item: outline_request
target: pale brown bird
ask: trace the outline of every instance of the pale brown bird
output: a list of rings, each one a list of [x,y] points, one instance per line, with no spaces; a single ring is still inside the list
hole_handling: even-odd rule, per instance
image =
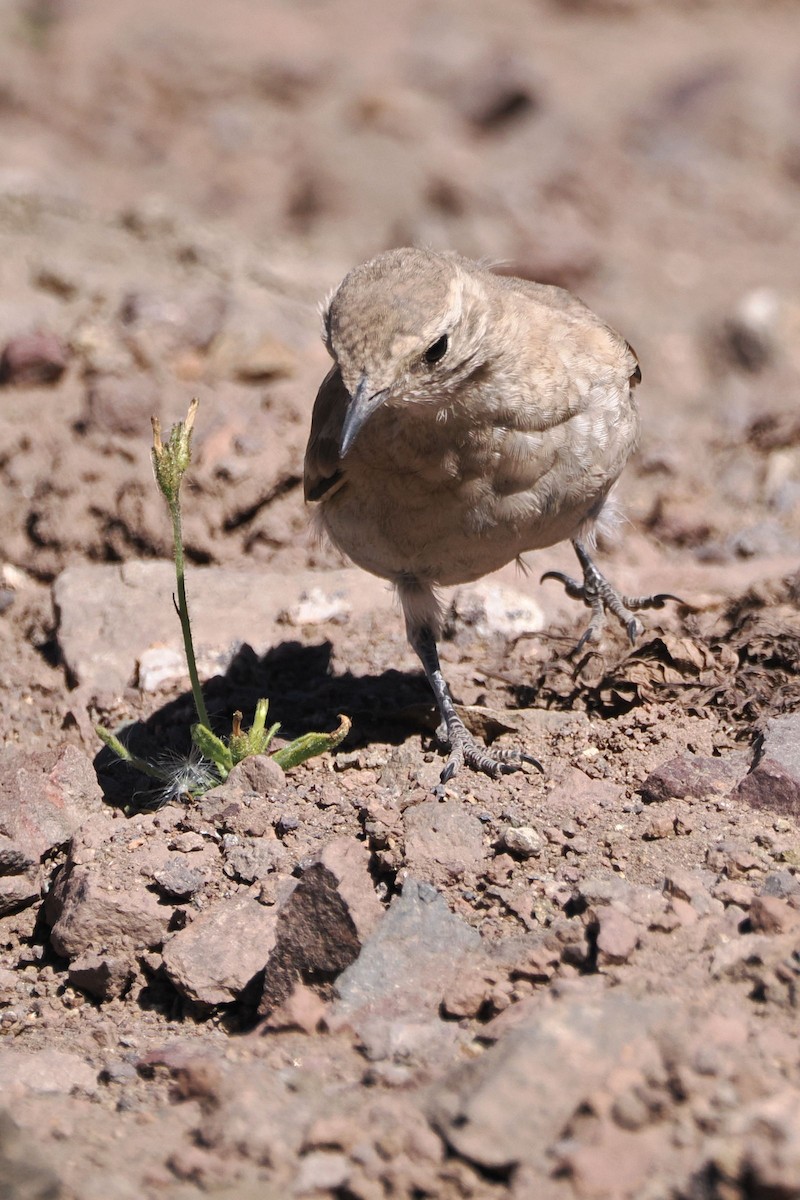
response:
[[[480,264],[450,253],[402,248],[382,254],[348,273],[324,311],[324,338],[335,364],[317,394],[305,460],[305,497],[317,506],[319,524],[334,544],[360,567],[395,584],[404,612],[409,643],[418,654],[435,695],[450,752],[441,780],[448,781],[463,762],[493,777],[518,767],[525,754],[479,746],[460,720],[440,667],[437,645],[442,616],[436,588],[475,580],[528,552],[571,538],[582,568],[583,582],[550,572],[593,611],[581,643],[598,635],[607,610],[623,623],[632,641],[642,629],[632,610],[662,606],[667,596],[621,597],[592,562],[587,546],[614,484],[636,444],[639,421],[632,390],[642,377],[636,357],[628,343],[573,295],[559,288],[497,275]]]

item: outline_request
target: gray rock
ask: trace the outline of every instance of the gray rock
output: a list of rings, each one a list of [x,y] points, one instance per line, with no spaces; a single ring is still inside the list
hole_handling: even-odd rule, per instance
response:
[[[184,901],[190,898],[204,886],[207,877],[204,871],[188,865],[185,855],[173,854],[164,867],[155,872],[153,876],[154,883],[161,894],[177,901]]]
[[[341,975],[335,987],[337,997],[326,1020],[331,1029],[350,1027],[358,1033],[370,1057],[419,1057],[445,1045],[456,1032],[456,1027],[438,1020],[442,996],[457,973],[466,955],[480,944],[480,935],[451,912],[442,896],[432,885],[407,879],[402,894],[393,901],[384,920],[366,944],[357,960]]]
[[[762,808],[796,818],[800,815],[800,712],[776,717],[767,721],[765,730],[757,748],[756,757],[752,770],[743,778],[734,791],[734,796],[746,801],[755,808]]]

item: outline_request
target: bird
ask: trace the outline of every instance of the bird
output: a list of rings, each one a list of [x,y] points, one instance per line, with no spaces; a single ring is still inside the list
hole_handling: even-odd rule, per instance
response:
[[[333,362],[316,395],[304,464],[304,493],[317,530],[359,567],[394,584],[403,610],[408,641],[418,656],[434,694],[441,720],[440,735],[449,753],[440,780],[446,784],[463,765],[494,778],[537,760],[521,750],[481,746],[463,724],[442,671],[438,651],[443,612],[439,589],[476,580],[527,553],[571,539],[583,579],[548,571],[592,612],[579,646],[599,637],[608,612],[620,622],[633,642],[643,629],[635,611],[661,607],[672,595],[629,597],[619,594],[590,556],[598,524],[611,510],[610,493],[639,439],[639,417],[633,391],[642,378],[638,359],[628,342],[568,290],[502,274],[454,252],[408,247],[385,251],[351,270],[322,306],[323,339]]]

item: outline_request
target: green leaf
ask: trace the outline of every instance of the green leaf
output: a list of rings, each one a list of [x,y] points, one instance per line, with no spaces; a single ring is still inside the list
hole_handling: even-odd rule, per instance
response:
[[[283,770],[287,771],[313,757],[335,748],[349,733],[351,726],[351,721],[341,713],[339,717],[340,723],[338,729],[330,733],[310,733],[300,736],[288,745],[275,752],[273,758]]]
[[[234,759],[228,746],[205,725],[196,724],[191,727],[192,740],[203,756],[215,763],[223,779],[227,777],[234,764]]]

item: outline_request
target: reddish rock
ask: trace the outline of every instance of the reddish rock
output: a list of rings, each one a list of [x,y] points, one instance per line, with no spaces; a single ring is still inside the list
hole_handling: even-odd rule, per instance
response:
[[[796,818],[800,816],[800,712],[773,718],[767,721],[765,730],[758,744],[753,768],[740,782],[733,793],[735,797],[744,800],[755,808],[762,808]]]
[[[727,795],[747,771],[749,760],[747,753],[734,751],[722,757],[698,755],[688,753],[674,757],[657,768],[650,774],[641,786],[641,796],[647,802],[659,802],[671,799],[702,798]]]
[[[319,1027],[324,1017],[327,1006],[318,994],[309,987],[298,982],[289,996],[271,1012],[265,1023],[265,1027],[271,1029],[296,1029],[308,1034],[314,1033]]]
[[[645,824],[642,834],[643,840],[660,840],[673,836],[675,832],[675,814],[670,811],[658,811],[650,816]]]
[[[369,853],[364,844],[353,838],[340,838],[328,844],[315,859],[305,865],[300,881],[279,910],[275,944],[266,963],[263,994],[259,1008],[260,1015],[267,1015],[290,995],[298,981],[306,975],[334,978],[356,959],[364,942],[381,920],[384,913],[369,872]]]
[[[43,330],[16,336],[7,343],[0,355],[0,384],[11,384],[24,387],[34,387],[58,382],[66,369],[68,360],[67,348],[55,334]]]
[[[713,887],[713,896],[727,906],[731,904],[745,908],[749,908],[754,896],[753,889],[746,884],[724,877]]]
[[[3,846],[6,855],[13,853],[24,863],[34,863],[51,850],[66,843],[83,822],[92,814],[103,810],[102,795],[90,758],[73,745],[66,745],[55,751],[32,753],[15,749],[0,753],[0,834],[5,835]]]
[[[52,893],[48,898],[47,913],[52,923],[51,942],[57,954],[69,958],[100,951],[117,954],[148,949],[162,945],[172,911],[159,904],[157,897],[141,883],[133,883],[123,891],[98,866],[68,864],[58,877]]]
[[[32,1137],[20,1131],[6,1111],[0,1109],[0,1184],[2,1188],[2,1195],[10,1200],[58,1200],[65,1192],[54,1170],[40,1159],[38,1146],[41,1142],[37,1134]]]
[[[53,885],[45,900],[45,916],[51,927],[51,942],[57,953],[72,959],[87,953],[131,960],[141,952],[161,947],[173,915],[172,907],[163,903],[151,885],[152,878],[169,862],[168,836],[163,828],[163,814],[146,813],[127,819],[117,810],[102,806],[102,810],[87,818],[72,837],[66,862],[55,874]]]
[[[0,917],[19,910],[33,904],[41,897],[41,887],[38,871],[6,876],[0,876]]]
[[[800,928],[800,913],[789,905],[786,901],[773,896],[763,895],[754,898],[749,909],[750,924],[755,932],[770,934],[780,934],[787,933]]]
[[[227,785],[237,786],[248,792],[253,792],[260,796],[268,796],[286,785],[285,773],[275,760],[268,755],[253,755],[246,758],[236,765],[228,776]]]
[[[68,972],[70,983],[75,987],[102,1001],[118,997],[126,992],[134,976],[134,968],[129,960],[101,954],[88,953],[80,956],[71,963]]]
[[[640,931],[630,918],[612,907],[607,907],[600,910],[597,916],[598,927],[596,937],[597,958],[599,967],[622,963],[628,960],[639,943]]]
[[[174,935],[164,946],[163,959],[165,972],[178,991],[191,1001],[206,1006],[228,1004],[240,997],[263,968],[276,942],[277,913],[275,909],[265,907],[248,894],[220,901],[196,917],[192,923]]]
[[[623,1061],[630,1068],[639,1064],[650,1066],[660,1061],[649,1032],[670,1012],[668,1003],[657,1000],[639,1001],[616,990],[540,1007],[525,1024],[513,1028],[478,1059],[459,1067],[433,1089],[429,1109],[432,1122],[456,1154],[491,1171],[507,1171],[523,1164],[546,1179],[552,1170],[549,1151],[583,1101],[587,1102],[610,1071]]]
[[[72,1053],[52,1048],[28,1050],[13,1046],[0,1047],[0,1078],[3,1082],[4,1099],[9,1094],[18,1096],[26,1093],[68,1095],[75,1089],[80,1089],[90,1094],[96,1092],[97,1072],[84,1058]]]

